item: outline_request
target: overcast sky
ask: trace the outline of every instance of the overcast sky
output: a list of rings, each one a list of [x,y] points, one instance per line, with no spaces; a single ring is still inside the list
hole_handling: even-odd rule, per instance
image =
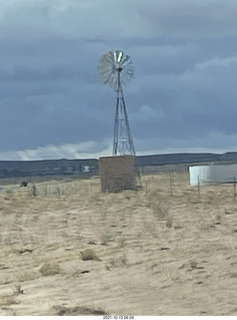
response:
[[[237,151],[237,0],[231,0],[91,0],[0,0],[0,160],[21,160],[97,157],[104,155],[112,155],[112,146],[115,106],[115,92],[101,83],[97,74],[97,64],[102,55],[112,49],[119,49],[131,56],[134,63],[135,77],[124,91],[135,148],[138,155],[177,152],[216,152]]]

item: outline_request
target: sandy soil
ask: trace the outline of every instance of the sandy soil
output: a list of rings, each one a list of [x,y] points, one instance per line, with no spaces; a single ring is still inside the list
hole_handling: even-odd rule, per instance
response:
[[[81,315],[92,314],[143,315],[237,315],[237,202],[234,198],[233,185],[202,186],[199,193],[197,187],[189,187],[187,174],[176,174],[172,176],[165,174],[143,177],[144,190],[135,192],[131,191],[114,194],[101,194],[99,180],[52,181],[36,183],[38,195],[33,198],[31,187],[23,188],[8,186],[8,191],[0,193],[0,315]]]

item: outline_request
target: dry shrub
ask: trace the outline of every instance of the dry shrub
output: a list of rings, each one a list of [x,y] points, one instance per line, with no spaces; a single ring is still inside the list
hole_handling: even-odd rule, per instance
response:
[[[125,238],[121,237],[120,236],[117,240],[117,248],[123,248],[124,247],[126,242]]]
[[[129,200],[130,198],[131,200],[134,195],[134,191],[130,190],[127,190],[123,191],[124,198],[128,200]]]
[[[8,195],[12,195],[13,193],[14,192],[10,189],[8,190],[6,190],[6,192]]]
[[[169,217],[166,222],[166,226],[167,228],[171,228],[173,224],[173,222],[171,218],[172,217]]]
[[[87,249],[85,250],[80,252],[81,254],[81,258],[83,261],[92,260],[97,261],[101,261],[95,253],[93,249]]]
[[[57,274],[61,273],[60,272],[59,264],[55,261],[48,261],[46,262],[41,266],[39,270],[43,276],[49,276]]]
[[[24,292],[24,291],[21,286],[21,284],[15,284],[14,293],[16,295],[23,294]]]
[[[75,316],[92,315],[106,315],[106,312],[102,310],[92,308],[82,307],[71,307],[59,306],[55,306],[52,308],[53,310],[54,315],[59,316],[66,316],[66,315],[71,316]]]
[[[15,294],[10,294],[12,295],[0,295],[0,307],[4,306],[8,306],[10,305],[19,303],[16,299],[14,295]]]
[[[20,271],[17,275],[17,281],[21,282],[33,280],[38,278],[39,277],[39,273],[35,270],[23,270],[25,271]]]
[[[114,241],[112,239],[112,235],[108,232],[104,232],[106,233],[102,233],[100,236],[101,245],[105,246],[109,243],[108,242]]]
[[[123,255],[122,255],[112,258],[108,261],[108,263],[106,267],[108,269],[114,268],[125,267],[127,266],[127,258],[125,254]]]
[[[169,210],[166,204],[165,204],[158,202],[151,202],[150,206],[152,210],[155,217],[159,220],[165,220],[169,218]]]

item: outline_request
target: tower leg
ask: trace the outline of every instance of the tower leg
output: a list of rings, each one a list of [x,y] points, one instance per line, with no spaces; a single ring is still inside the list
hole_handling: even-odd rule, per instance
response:
[[[119,115],[119,97],[117,97],[116,109],[115,113],[115,117],[114,132],[113,150],[113,156],[116,156],[118,151],[118,137],[119,133],[118,129]]]

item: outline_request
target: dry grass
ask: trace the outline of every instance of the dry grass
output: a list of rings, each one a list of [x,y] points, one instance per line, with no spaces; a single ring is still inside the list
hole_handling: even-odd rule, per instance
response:
[[[37,195],[32,195],[32,184],[25,188],[18,188],[14,186],[3,186],[10,190],[0,193],[0,285],[0,315],[68,315],[101,314],[166,315],[236,315],[237,281],[236,271],[237,259],[236,249],[237,225],[237,208],[232,185],[201,186],[200,193],[196,187],[189,187],[187,173],[164,173],[155,175],[142,177],[144,189],[136,192],[130,191],[114,194],[101,193],[99,179],[84,180],[50,181],[36,183]]]

